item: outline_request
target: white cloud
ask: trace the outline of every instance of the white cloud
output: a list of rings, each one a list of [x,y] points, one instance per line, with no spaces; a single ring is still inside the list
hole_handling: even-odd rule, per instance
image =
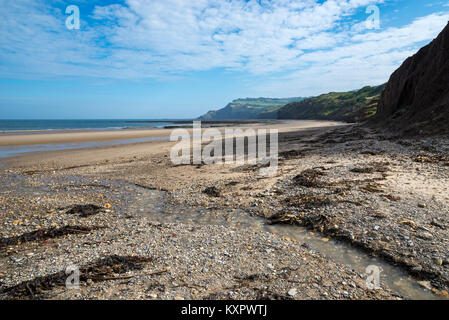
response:
[[[412,53],[422,41],[427,41],[435,37],[449,19],[449,13],[439,13],[420,18],[406,26],[371,32],[363,29],[363,22],[351,22],[349,18],[357,9],[364,10],[368,5],[385,2],[381,0],[329,0],[323,3],[313,0],[249,0],[197,0],[193,1],[177,0],[127,0],[126,5],[116,4],[105,6],[97,6],[93,12],[82,12],[82,16],[90,15],[90,24],[83,22],[81,31],[75,32],[65,29],[65,14],[42,0],[0,0],[3,12],[0,21],[0,76],[17,78],[34,77],[58,77],[62,76],[127,79],[162,78],[189,72],[222,68],[266,76],[267,81],[260,87],[275,94],[291,92],[294,96],[313,88],[345,87],[365,81],[384,81],[403,59]],[[286,77],[275,77],[281,73],[288,73]]]
[[[386,29],[379,32],[371,32],[356,35],[333,48],[329,50],[320,50],[305,54],[300,57],[298,62],[299,68],[285,76],[272,79],[260,86],[260,90],[274,94],[280,91],[287,95],[313,95],[331,91],[345,90],[358,88],[364,85],[371,85],[384,83],[396,68],[408,57],[414,54],[423,43],[432,39],[445,27],[449,19],[449,13],[443,14],[434,14],[418,19],[406,26]]]
[[[128,0],[128,8],[115,5],[96,9],[95,14],[96,19],[119,18],[118,26],[110,32],[110,40],[115,46],[131,48],[128,53],[132,55],[144,51],[168,57],[169,71],[204,70],[218,67],[243,69],[253,73],[279,72],[294,67],[297,62],[297,57],[306,49],[317,49],[335,44],[335,37],[328,32],[337,26],[343,17],[358,7],[381,1],[365,0],[326,1],[322,4],[310,0],[306,1],[289,0],[277,1],[250,1],[236,0],[232,1],[212,0],[189,1],[179,0],[151,1],[139,0]]]

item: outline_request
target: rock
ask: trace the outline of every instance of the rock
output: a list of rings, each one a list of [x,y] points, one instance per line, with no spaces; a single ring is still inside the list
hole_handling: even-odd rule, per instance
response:
[[[66,214],[71,214],[78,215],[81,217],[87,217],[95,215],[104,212],[104,208],[96,205],[90,204],[86,205],[78,205],[72,206],[68,211],[67,209]]]
[[[418,281],[417,283],[422,287],[430,291],[432,290],[432,286],[430,282],[431,281]]]
[[[443,264],[443,260],[440,258],[435,258],[434,260],[435,264],[439,265],[437,266],[442,266]]]
[[[388,215],[386,213],[382,212],[373,212],[372,214],[374,218],[381,219],[383,219],[387,217]]]
[[[217,197],[217,198],[221,196],[221,194],[219,190],[216,187],[212,186],[214,187],[209,187],[204,190],[203,193],[207,194],[209,196],[213,197]]]
[[[441,297],[449,298],[449,293],[445,290],[443,290],[439,292],[438,295],[443,296]]]
[[[432,240],[434,238],[432,234],[428,232],[425,232],[420,234],[419,233],[418,237],[423,239],[426,240]]]
[[[449,88],[447,84],[449,80],[449,24],[437,38],[403,63],[392,75],[381,97],[377,114],[371,121],[376,126],[386,126],[398,132],[411,135],[444,133],[449,131],[447,124],[449,120]]]
[[[401,224],[405,224],[408,225],[414,229],[417,229],[417,226],[415,222],[411,220],[408,219],[400,221]]]
[[[296,296],[297,292],[297,290],[296,289],[292,289],[288,291],[288,295],[292,297]]]
[[[418,206],[420,208],[426,208],[427,206],[427,205],[423,203],[419,203]]]
[[[431,230],[424,226],[418,226],[418,229],[428,232],[431,232]]]
[[[423,268],[422,267],[421,265],[416,265],[418,266],[414,266],[411,270],[415,272],[421,272]]]

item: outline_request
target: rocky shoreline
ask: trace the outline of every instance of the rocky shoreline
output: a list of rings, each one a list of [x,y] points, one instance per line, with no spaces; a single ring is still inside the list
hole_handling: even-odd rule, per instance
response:
[[[385,287],[380,290],[368,290],[364,276],[293,239],[286,239],[266,232],[218,225],[200,225],[187,221],[173,223],[155,222],[145,213],[178,214],[185,208],[202,208],[204,214],[227,218],[232,211],[239,210],[277,224],[299,224],[331,238],[340,239],[402,267],[437,297],[447,298],[448,282],[448,210],[449,162],[446,157],[449,144],[446,139],[406,140],[391,140],[369,129],[345,126],[335,129],[311,129],[307,131],[280,134],[281,159],[277,176],[262,177],[255,166],[220,165],[172,166],[164,149],[155,153],[121,154],[118,160],[70,163],[43,157],[33,165],[8,165],[1,173],[4,183],[0,189],[1,228],[0,253],[1,299],[358,299],[400,299],[400,295]],[[82,272],[80,289],[66,290],[63,271],[70,265],[77,265]]]

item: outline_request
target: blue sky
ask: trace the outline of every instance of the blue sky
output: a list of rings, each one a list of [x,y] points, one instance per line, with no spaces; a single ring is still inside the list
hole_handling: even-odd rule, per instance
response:
[[[24,119],[175,118],[179,119],[196,117],[212,109],[219,109],[234,99],[242,97],[284,97],[311,96],[332,91],[343,91],[384,83],[403,60],[436,37],[449,21],[449,1],[390,0],[141,0],[102,1],[71,0],[0,0],[0,119]],[[69,4],[79,6],[81,26],[79,30],[69,30],[66,26],[66,8]],[[374,5],[380,10],[380,29],[372,29],[367,21],[371,15],[366,9]]]

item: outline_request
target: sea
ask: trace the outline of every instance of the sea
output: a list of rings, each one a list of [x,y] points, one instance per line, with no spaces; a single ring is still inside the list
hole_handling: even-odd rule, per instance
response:
[[[156,120],[152,119],[148,120],[134,119],[116,119],[112,120],[0,120],[0,133],[8,133],[26,131],[36,131],[81,130],[115,130],[134,129],[157,128],[162,128],[168,126],[175,126],[185,124],[191,122],[191,120]]]
[[[148,120],[118,119],[116,120],[0,120],[0,136],[29,134],[42,133],[51,133],[66,132],[71,130],[76,131],[89,131],[139,129],[154,129],[167,127],[171,128],[191,124],[193,120]],[[4,158],[11,157],[25,153],[43,151],[50,151],[86,148],[104,146],[167,140],[170,137],[146,137],[148,138],[126,139],[121,139],[113,141],[101,141],[70,143],[59,143],[35,145],[0,146],[0,159]],[[2,165],[0,162],[0,170]]]

